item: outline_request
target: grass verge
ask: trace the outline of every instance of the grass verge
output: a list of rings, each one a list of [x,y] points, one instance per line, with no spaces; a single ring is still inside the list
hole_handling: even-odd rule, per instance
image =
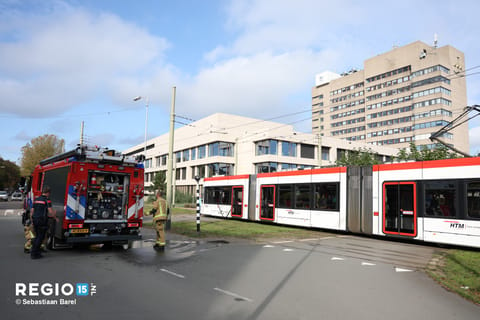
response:
[[[433,259],[427,271],[429,275],[443,286],[452,291],[477,304],[480,304],[480,252],[476,251],[460,250],[453,250],[453,249],[439,255]]]
[[[174,214],[172,215],[185,214],[194,214],[196,213],[196,209],[180,207],[174,207],[172,213]],[[144,214],[148,216],[151,210],[152,208],[153,210],[153,202],[146,202],[144,205]]]
[[[196,230],[196,221],[178,221],[172,223],[172,232],[195,238],[204,238],[221,237],[247,239],[258,241],[265,239],[279,238],[286,239],[290,239],[312,237],[321,237],[322,233],[318,231],[313,231],[306,229],[291,227],[285,227],[281,226],[245,221],[227,220],[219,219],[214,221],[202,222],[200,226],[201,231],[199,235]]]

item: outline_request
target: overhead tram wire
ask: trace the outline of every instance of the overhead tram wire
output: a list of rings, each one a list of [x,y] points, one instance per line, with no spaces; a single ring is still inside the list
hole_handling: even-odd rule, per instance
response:
[[[476,65],[478,66],[471,67],[462,71],[458,72],[453,71],[454,73],[447,76],[446,78],[451,79],[453,79],[465,77],[473,75],[479,74],[480,72],[476,72],[469,74],[465,74],[468,72],[475,69],[480,68],[480,65]]]
[[[266,119],[255,120],[255,121],[244,123],[240,125],[236,125],[231,127],[227,127],[223,129],[225,130],[229,130],[244,126],[247,126],[252,124],[270,121],[270,120],[282,118],[300,114],[308,112],[311,112],[311,108],[307,110],[303,110],[291,113],[281,115]],[[203,135],[210,134],[210,132],[204,132],[206,133],[201,133],[197,135],[193,136],[186,137],[181,139],[175,139],[175,141],[183,141],[198,137]],[[286,124],[282,124],[278,127],[282,127],[284,126],[293,124],[308,120],[311,120],[311,117],[303,119]],[[180,118],[190,120],[194,120],[187,117],[175,115],[175,117],[179,117]],[[175,120],[175,122],[193,127],[195,127],[196,126],[183,123]],[[264,131],[259,132],[263,133],[270,130],[271,129]],[[252,133],[252,135],[255,135],[260,133]]]

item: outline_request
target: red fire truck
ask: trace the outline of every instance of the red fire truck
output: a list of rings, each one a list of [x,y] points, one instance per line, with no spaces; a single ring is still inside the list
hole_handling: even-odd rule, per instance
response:
[[[126,244],[130,241],[141,239],[140,229],[142,225],[144,190],[144,169],[139,160],[106,148],[92,147],[80,145],[76,149],[42,160],[34,170],[32,178],[30,197],[35,198],[39,196],[44,185],[48,185],[51,189],[50,198],[58,220],[51,219],[47,236],[49,248],[53,249],[78,244]]]

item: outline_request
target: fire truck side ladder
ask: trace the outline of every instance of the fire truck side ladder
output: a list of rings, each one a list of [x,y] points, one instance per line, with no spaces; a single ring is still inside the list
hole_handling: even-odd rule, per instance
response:
[[[436,132],[431,134],[430,139],[433,142],[437,142],[441,144],[451,150],[466,157],[471,157],[471,155],[467,153],[463,152],[439,139],[441,137],[446,133],[447,133],[451,130],[456,128],[474,118],[480,115],[480,105],[469,106],[465,107],[463,113],[446,125]],[[467,116],[471,111],[475,111],[478,113],[465,119],[462,119]]]

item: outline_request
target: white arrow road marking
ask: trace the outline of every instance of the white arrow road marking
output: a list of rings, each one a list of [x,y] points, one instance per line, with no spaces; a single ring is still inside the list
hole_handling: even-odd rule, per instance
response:
[[[362,262],[361,265],[364,266],[374,266],[377,264],[366,262]]]
[[[214,288],[213,290],[217,291],[226,295],[228,295],[237,299],[244,301],[253,302],[253,300],[242,296],[232,292],[218,288]]]
[[[413,270],[401,268],[395,267],[395,271],[398,272],[413,272]]]
[[[344,258],[336,257],[332,257],[331,260],[334,261],[341,261],[346,260]]]
[[[6,216],[14,213],[15,212],[11,209],[7,209],[6,211],[5,209],[4,215]]]

